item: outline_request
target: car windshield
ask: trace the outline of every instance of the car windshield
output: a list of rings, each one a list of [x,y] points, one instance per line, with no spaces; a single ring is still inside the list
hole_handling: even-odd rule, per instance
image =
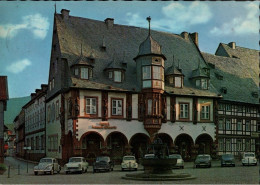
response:
[[[254,157],[256,156],[252,153],[247,153],[246,152],[245,157]]]
[[[71,158],[70,157],[69,162],[81,162],[81,158]]]
[[[127,156],[122,159],[124,160],[135,160],[135,157],[133,156]]]
[[[96,160],[96,162],[103,161],[109,162],[107,161],[109,161],[109,157],[105,157],[101,156],[102,157],[97,157]]]
[[[169,155],[169,159],[170,158],[182,159],[181,155],[175,154],[171,155]]]
[[[45,159],[41,159],[40,162],[41,163],[52,163],[52,159],[48,159],[44,158]]]
[[[210,156],[198,156],[197,159],[206,160],[210,159]]]

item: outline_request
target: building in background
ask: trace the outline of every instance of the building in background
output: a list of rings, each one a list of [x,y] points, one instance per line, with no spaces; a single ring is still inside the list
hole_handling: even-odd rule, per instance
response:
[[[44,84],[42,84],[41,89],[37,89],[34,91],[36,92],[31,94],[31,99],[27,104],[23,106],[25,122],[25,126],[24,130],[25,136],[25,145],[26,147],[30,147],[30,149],[26,151],[25,158],[27,159],[34,160],[38,161],[41,158],[45,156],[45,106],[45,102],[46,94],[48,86]]]
[[[6,128],[4,135],[5,149],[6,150],[5,153],[6,156],[14,156],[16,148],[15,144],[16,140],[16,135],[14,129],[14,124],[5,124]]]
[[[4,127],[5,129],[4,122],[4,111],[6,111],[6,106],[8,98],[9,100],[8,87],[7,76],[0,76],[0,109],[0,163],[3,163],[4,161]]]
[[[215,55],[203,53],[204,57],[211,67],[211,81],[216,88],[223,97],[218,103],[218,154],[220,155],[224,153],[232,153],[238,156],[243,152],[247,151],[259,153],[259,143],[260,121],[260,116],[259,95],[258,91],[259,85],[259,51],[237,46],[235,42],[227,44],[220,43]]]
[[[25,144],[25,114],[23,108],[20,113],[16,117],[14,120],[15,131],[16,135],[16,143],[15,141],[16,149],[16,156],[19,157],[24,158],[25,156],[25,152],[23,148],[24,148]]]

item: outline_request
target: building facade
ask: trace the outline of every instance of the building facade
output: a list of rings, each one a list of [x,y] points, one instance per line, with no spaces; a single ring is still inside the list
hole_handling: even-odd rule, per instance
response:
[[[0,109],[0,163],[3,163],[4,161],[4,132],[5,128],[4,123],[4,111],[6,111],[7,106],[7,100],[9,99],[8,88],[7,76],[0,76]]]
[[[223,97],[218,104],[218,154],[220,155],[224,153],[232,153],[237,156],[240,156],[242,152],[250,151],[251,152],[259,153],[260,112],[258,88],[259,84],[259,51],[237,46],[234,41],[228,44],[220,43],[215,55],[208,54],[204,53],[204,58],[211,64],[212,78],[212,83]]]
[[[103,154],[109,155],[115,160],[121,160],[122,156],[130,153],[141,159],[147,151],[147,146],[156,137],[160,137],[168,146],[171,152],[176,152],[181,154],[185,160],[192,160],[199,153],[208,153],[215,156],[216,152],[217,140],[216,136],[217,114],[216,110],[217,102],[221,97],[210,81],[210,68],[198,48],[198,34],[184,32],[179,35],[128,26],[114,24],[114,20],[109,18],[104,21],[99,21],[69,16],[69,10],[62,9],[61,14],[54,14],[54,21],[52,46],[46,105],[46,155],[65,160],[72,156],[85,156],[90,162],[97,156]],[[148,18],[149,26],[151,20]]]
[[[16,140],[16,144],[15,142],[16,148],[16,156],[19,157],[24,158],[25,156],[24,145],[25,147],[25,114],[23,108],[20,113],[16,117],[14,121],[15,128]]]
[[[45,103],[46,93],[48,86],[43,84],[42,86],[41,84],[41,89],[36,89],[35,93],[31,93],[31,100],[24,106],[23,107],[25,119],[25,126],[24,130],[25,136],[25,145],[26,147],[30,147],[31,148],[25,151],[25,156],[27,159],[34,160],[38,160],[46,155],[45,152],[45,120],[45,111],[46,113],[45,107]]]

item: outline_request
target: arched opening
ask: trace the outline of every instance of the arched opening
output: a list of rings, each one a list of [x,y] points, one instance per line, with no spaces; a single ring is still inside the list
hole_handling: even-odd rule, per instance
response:
[[[135,154],[135,156],[138,161],[140,157],[141,158],[145,155],[147,151],[147,147],[150,142],[150,140],[149,136],[146,135],[142,133],[138,133],[134,135],[133,135],[130,140],[130,142],[129,142],[132,148],[131,151],[134,156]]]
[[[159,133],[158,136],[162,141],[164,143],[166,143],[169,151],[169,153],[174,153],[170,151],[173,149],[173,141],[170,135],[169,135],[165,133]]]
[[[92,164],[95,160],[96,157],[102,154],[101,151],[101,150],[104,146],[104,140],[102,136],[98,133],[93,131],[92,131],[85,133],[81,138],[81,144],[82,152],[82,156],[86,158],[89,163]]]
[[[64,152],[65,156],[65,161],[68,161],[69,158],[73,156],[73,142],[72,133],[73,132],[69,131],[65,138],[65,143],[64,141],[65,148],[64,146],[65,150]]]
[[[116,163],[121,162],[122,159],[126,152],[126,146],[128,145],[128,141],[125,135],[120,132],[113,132],[109,134],[106,139],[106,143],[110,154],[111,159],[115,161]]]
[[[192,160],[191,159],[191,148],[192,148],[194,144],[192,138],[187,134],[180,134],[175,140],[175,145],[177,149],[176,149],[179,154],[181,154],[182,158],[186,161]]]
[[[210,135],[206,134],[202,134],[198,136],[196,140],[195,144],[198,145],[198,154],[211,154],[212,152],[213,140]]]

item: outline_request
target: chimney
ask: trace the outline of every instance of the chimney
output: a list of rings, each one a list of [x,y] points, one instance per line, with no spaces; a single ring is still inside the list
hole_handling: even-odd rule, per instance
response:
[[[181,35],[185,40],[188,40],[188,33],[186,32],[182,32]]]
[[[47,91],[48,89],[48,84],[41,84],[41,87],[42,91]]]
[[[36,93],[31,93],[31,100],[35,98],[36,97]]]
[[[112,28],[114,23],[114,19],[112,18],[106,18],[105,21],[106,24],[108,29]]]
[[[193,41],[197,46],[198,47],[199,47],[198,42],[198,34],[199,33],[195,32],[190,34],[191,38]]]
[[[61,12],[63,19],[67,20],[69,18],[69,14],[70,10],[62,9]]]
[[[228,45],[230,48],[235,49],[236,49],[236,43],[234,42],[230,42]]]

